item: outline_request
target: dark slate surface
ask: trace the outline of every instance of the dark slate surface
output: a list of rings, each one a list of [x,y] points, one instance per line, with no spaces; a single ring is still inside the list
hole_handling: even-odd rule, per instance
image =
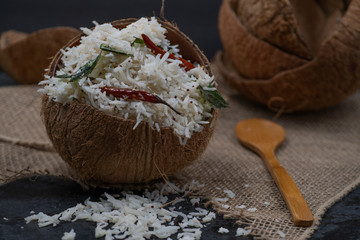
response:
[[[99,196],[101,190],[94,190],[90,192],[84,192],[76,183],[66,180],[50,177],[40,177],[35,179],[24,179],[0,187],[0,239],[60,239],[64,231],[69,231],[73,226],[79,237],[76,239],[92,239],[95,225],[87,222],[77,222],[73,224],[64,223],[57,227],[51,227],[39,229],[35,223],[26,225],[23,218],[29,215],[29,210],[40,211],[47,213],[55,213],[81,202],[89,196]],[[42,28],[58,26],[89,27],[93,26],[91,22],[95,20],[101,23],[123,18],[158,15],[160,11],[161,0],[133,0],[129,1],[117,0],[97,1],[93,0],[83,1],[68,0],[56,1],[38,0],[34,1],[18,0],[1,0],[0,15],[0,32],[12,29],[29,33]],[[165,6],[165,17],[171,21],[175,21],[182,31],[195,41],[210,59],[214,56],[215,52],[222,48],[217,28],[218,7],[222,1],[191,0],[173,1],[167,0]],[[310,239],[314,240],[327,239],[332,240],[345,239],[356,240],[360,239],[360,186],[329,209],[326,213],[319,228]],[[234,220],[226,220],[219,218],[206,228],[203,234],[203,239],[242,239],[234,237],[236,226]],[[0,86],[15,85],[14,81],[0,70]],[[216,232],[221,225],[231,229],[230,234],[220,235]],[[2,218],[9,218],[8,222]],[[187,207],[191,207],[188,203]]]
[[[39,228],[36,221],[26,224],[24,218],[31,215],[29,211],[34,211],[35,213],[42,212],[49,215],[57,214],[79,203],[83,203],[90,196],[92,201],[98,201],[99,198],[105,191],[109,193],[120,193],[120,190],[98,189],[93,189],[85,191],[76,183],[67,179],[60,178],[49,176],[40,176],[38,177],[25,178],[10,183],[0,187],[0,239],[15,240],[19,239],[28,240],[53,239],[61,239],[64,233],[74,229],[76,235],[76,239],[96,239],[94,235],[96,224],[91,222],[82,221],[70,222],[62,222],[56,227],[51,226]],[[249,237],[235,237],[237,226],[234,220],[224,219],[219,216],[203,228],[202,239],[215,240],[233,240],[231,239],[243,240],[252,239]],[[186,214],[196,210],[188,200],[177,204],[176,206],[182,206],[181,211]],[[222,234],[218,233],[219,227],[224,227],[231,231],[227,234]],[[175,195],[171,195],[168,199],[179,197]],[[176,233],[171,238],[176,240]],[[198,207],[204,207],[202,202]]]
[[[73,223],[67,222],[61,222],[58,226],[54,227],[50,226],[42,228],[38,228],[36,221],[26,224],[24,218],[30,215],[30,211],[39,212],[43,212],[49,215],[58,213],[83,201],[89,197],[95,202],[104,191],[113,193],[117,190],[92,189],[85,192],[76,182],[61,178],[49,176],[33,176],[35,177],[24,178],[7,184],[0,187],[0,239],[15,240],[19,239],[28,240],[53,239],[60,239],[64,232],[69,231],[73,228],[77,235],[77,239],[94,239],[94,231],[96,224],[91,222],[79,221]],[[332,240],[339,240],[343,239],[352,240],[356,240],[360,239],[360,188],[357,188],[342,200],[331,207],[326,213],[319,228],[310,239],[315,240],[325,239]],[[217,215],[217,219],[213,221],[203,229],[202,239],[209,240],[215,239],[224,240],[230,240],[234,239],[243,240],[253,239],[250,236],[246,237],[235,237],[237,226],[234,219],[225,219]],[[195,210],[189,201],[183,201],[176,206],[182,206],[182,211],[185,213]],[[227,234],[221,234],[217,232],[220,227],[225,227],[231,231]],[[202,202],[199,207],[204,207]],[[175,234],[172,238],[177,239]]]

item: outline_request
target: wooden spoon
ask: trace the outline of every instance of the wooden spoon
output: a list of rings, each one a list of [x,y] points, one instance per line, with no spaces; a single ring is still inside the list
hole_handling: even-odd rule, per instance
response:
[[[292,216],[294,224],[298,226],[311,226],[313,222],[313,216],[306,202],[301,193],[292,179],[285,169],[280,164],[276,158],[274,152],[277,147],[285,140],[285,132],[283,128],[273,122],[264,119],[252,118],[254,119],[249,119],[239,122],[236,126],[235,131],[238,138],[243,145],[254,151],[262,157],[268,170],[276,183],[285,201]]]

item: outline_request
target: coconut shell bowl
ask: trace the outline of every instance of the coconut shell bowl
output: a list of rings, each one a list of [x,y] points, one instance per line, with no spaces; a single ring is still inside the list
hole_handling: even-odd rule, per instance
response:
[[[266,105],[272,110],[289,112],[300,111],[315,111],[336,105],[360,88],[360,0],[331,0],[327,1],[275,0],[248,1],[240,0],[223,0],[219,14],[219,31],[225,52],[222,56],[218,55],[220,69],[228,82],[243,96],[253,101]]]
[[[181,145],[178,137],[171,128],[162,128],[158,131],[150,127],[148,123],[142,122],[133,130],[137,120],[125,119],[109,115],[96,109],[89,105],[73,100],[69,103],[64,105],[49,99],[45,94],[42,100],[42,108],[41,112],[48,135],[55,149],[60,156],[74,171],[81,182],[94,185],[114,185],[122,183],[141,183],[175,174],[198,159],[205,150],[212,135],[214,128],[207,124],[201,132],[195,132],[185,145]],[[173,44],[178,44],[182,56],[205,67],[208,73],[212,76],[209,62],[197,45],[177,28],[168,22],[158,20],[163,27],[167,29],[166,37]],[[62,53],[58,52],[53,59],[49,67],[48,76],[54,76],[61,63]],[[113,27],[121,29],[138,19],[125,19],[112,22]],[[81,34],[69,42],[64,48],[79,45]],[[215,122],[217,111],[213,110],[210,122]]]

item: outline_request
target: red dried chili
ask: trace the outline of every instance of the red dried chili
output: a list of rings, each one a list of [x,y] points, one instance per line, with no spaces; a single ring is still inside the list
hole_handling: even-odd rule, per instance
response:
[[[147,35],[143,34],[142,33],[142,37],[146,46],[150,49],[151,49],[154,54],[160,54],[162,58],[162,56],[168,52],[159,47],[153,42],[150,39]],[[186,71],[188,71],[196,67],[190,62],[182,58],[177,56],[172,53],[169,53],[169,57],[170,59],[179,60],[183,63],[179,65],[185,68]]]
[[[181,113],[176,110],[166,102],[163,100],[158,96],[144,91],[140,91],[123,88],[107,87],[102,87],[100,92],[105,92],[107,96],[108,95],[113,95],[114,97],[130,99],[134,99],[152,103],[157,104],[163,104],[167,106],[175,112],[180,115]]]

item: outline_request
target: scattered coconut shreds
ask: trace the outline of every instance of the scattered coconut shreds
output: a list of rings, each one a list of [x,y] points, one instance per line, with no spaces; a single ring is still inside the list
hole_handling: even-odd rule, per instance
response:
[[[216,198],[214,199],[218,202],[224,202],[224,203],[228,201],[229,199],[225,197],[226,198]]]
[[[200,216],[202,217],[207,215],[209,211],[201,208],[194,208],[199,212],[190,212],[189,215],[194,216]]]
[[[194,206],[195,206],[199,205],[200,201],[200,198],[194,198],[190,200],[191,204]]]
[[[265,201],[263,204],[266,205],[270,205],[270,202]]]
[[[220,227],[218,231],[220,233],[224,234],[229,233],[229,230],[225,228],[221,227]]]
[[[226,193],[228,197],[232,199],[233,198],[235,197],[235,193],[234,193],[230,190],[226,189],[225,191],[224,189],[224,193]]]
[[[286,236],[285,233],[280,230],[277,231],[277,232],[280,237],[283,238]]]
[[[104,237],[108,240],[113,239],[148,239],[152,237],[167,239],[172,235],[176,234],[177,239],[200,239],[204,224],[216,218],[216,214],[205,209],[197,207],[193,212],[186,214],[175,210],[181,207],[173,206],[164,207],[169,201],[167,194],[180,194],[197,187],[197,182],[193,182],[187,186],[187,188],[180,189],[174,185],[169,185],[164,183],[156,185],[156,189],[151,191],[145,190],[142,196],[129,192],[124,191],[119,194],[112,194],[104,193],[99,201],[93,201],[89,198],[73,207],[69,208],[62,212],[51,216],[41,212],[32,215],[25,218],[26,223],[33,221],[37,221],[39,227],[52,226],[56,226],[64,221],[71,222],[79,220],[87,221],[96,223],[94,235],[97,238]],[[75,239],[76,233],[72,230],[65,233],[62,239]]]
[[[65,232],[62,238],[60,239],[63,240],[75,240],[76,234],[74,230],[75,229],[71,229],[71,231],[69,232]]]
[[[230,207],[230,206],[226,204],[222,204],[222,208],[227,209],[231,208]]]
[[[257,211],[257,208],[248,208],[247,210],[248,212],[252,212],[252,213]]]
[[[246,230],[243,228],[237,228],[236,233],[235,237],[236,236],[246,236],[250,234],[251,230]]]
[[[244,205],[236,205],[235,208],[242,209],[246,208],[246,206]]]
[[[202,221],[204,223],[210,222],[211,220],[216,218],[216,214],[213,212],[211,212],[203,218]]]

